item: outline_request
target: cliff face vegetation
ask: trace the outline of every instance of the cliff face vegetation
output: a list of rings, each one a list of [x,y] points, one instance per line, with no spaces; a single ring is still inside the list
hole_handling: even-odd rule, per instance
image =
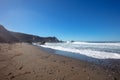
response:
[[[59,42],[59,40],[55,37],[42,37],[34,35],[22,33],[17,32],[13,32],[6,29],[5,28],[4,26],[0,25],[0,43],[8,43],[21,42],[29,42],[27,43],[36,42],[44,42],[42,41],[47,42]]]

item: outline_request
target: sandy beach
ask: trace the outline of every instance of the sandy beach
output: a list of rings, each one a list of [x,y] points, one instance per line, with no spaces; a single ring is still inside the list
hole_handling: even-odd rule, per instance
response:
[[[120,80],[120,78],[119,76],[108,69],[104,69],[104,68],[98,65],[79,60],[66,57],[54,54],[51,54],[43,51],[39,48],[30,44],[26,43],[18,43],[14,44],[0,44],[0,80]]]

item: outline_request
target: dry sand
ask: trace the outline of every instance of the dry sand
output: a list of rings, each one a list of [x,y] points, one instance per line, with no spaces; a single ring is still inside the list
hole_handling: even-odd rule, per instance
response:
[[[120,80],[120,78],[118,75],[114,75],[112,72],[94,64],[88,63],[83,61],[77,60],[70,58],[53,54],[47,53],[41,50],[37,47],[26,43],[19,43],[15,44],[0,44],[0,80]]]

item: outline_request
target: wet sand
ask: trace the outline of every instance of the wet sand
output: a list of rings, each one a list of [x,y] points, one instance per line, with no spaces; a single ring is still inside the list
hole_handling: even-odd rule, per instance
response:
[[[106,69],[100,66],[93,63],[89,63],[84,61],[81,61],[79,60],[66,57],[54,54],[52,54],[45,52],[41,50],[37,47],[26,43],[17,43],[15,44],[0,44],[0,80],[120,80],[120,78],[119,74],[115,73],[110,70],[106,68]]]

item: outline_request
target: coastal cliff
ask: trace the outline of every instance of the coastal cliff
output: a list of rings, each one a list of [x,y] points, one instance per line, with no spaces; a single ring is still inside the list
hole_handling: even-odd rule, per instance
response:
[[[22,33],[17,32],[13,32],[6,29],[4,26],[0,25],[0,43],[8,43],[21,42],[25,42],[29,43],[36,42],[44,42],[42,41],[49,42],[59,42],[59,40],[55,37],[42,37],[34,35]]]

